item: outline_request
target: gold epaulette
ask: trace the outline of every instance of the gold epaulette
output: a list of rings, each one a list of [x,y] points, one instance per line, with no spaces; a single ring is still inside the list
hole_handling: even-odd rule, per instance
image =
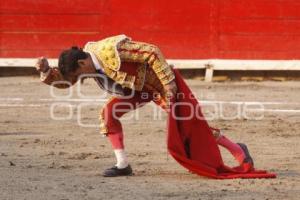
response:
[[[130,40],[130,38],[125,35],[117,35],[119,36],[115,36],[104,39],[97,42],[88,42],[85,46],[83,50],[92,52],[96,55],[99,60],[101,60],[104,67],[110,69],[114,71],[118,71],[120,69],[121,63],[120,58],[118,54],[117,47],[119,43],[125,40]]]
[[[123,86],[124,87],[130,88],[132,89],[134,87],[135,77],[129,75],[125,72],[120,71],[121,63],[119,53],[117,49],[119,44],[120,43],[126,40],[131,40],[130,38],[125,35],[117,35],[119,36],[115,36],[104,39],[97,42],[90,42],[86,44],[83,50],[88,52],[92,52],[97,58],[102,63],[105,74],[112,79]]]

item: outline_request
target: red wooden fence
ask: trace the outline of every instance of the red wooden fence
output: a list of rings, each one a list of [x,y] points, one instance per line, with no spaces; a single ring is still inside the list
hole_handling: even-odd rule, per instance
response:
[[[43,55],[56,58],[61,50],[76,44],[82,46],[88,41],[98,40],[105,37],[123,33],[137,40],[157,44],[168,58],[187,59],[227,58],[236,59],[300,59],[300,0],[295,0],[2,0],[0,4],[0,57],[14,57],[27,58]]]

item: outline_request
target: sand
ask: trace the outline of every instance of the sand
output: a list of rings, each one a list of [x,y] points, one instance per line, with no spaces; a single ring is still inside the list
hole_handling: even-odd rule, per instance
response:
[[[100,176],[103,170],[114,165],[115,161],[111,147],[106,138],[101,136],[97,127],[92,127],[98,125],[98,113],[103,103],[89,98],[80,98],[75,85],[71,99],[58,99],[51,96],[50,87],[40,83],[38,77],[11,77],[0,79],[0,200],[13,200],[24,199],[31,200],[50,199],[69,200],[124,199],[256,199],[300,199],[300,120],[300,82],[239,82],[205,83],[195,80],[187,80],[189,84],[200,100],[204,101],[204,111],[209,118],[213,118],[208,122],[212,125],[223,129],[226,135],[236,141],[243,142],[247,144],[254,159],[256,168],[269,170],[278,174],[278,179],[253,179],[217,180],[209,179],[192,174],[176,163],[166,150],[166,115],[151,103],[140,109],[135,113],[135,119],[129,114],[122,119],[125,132],[125,140],[128,156],[134,171],[134,176],[128,177],[106,178]],[[82,86],[83,95],[102,95],[101,91],[92,80],[87,80]],[[226,151],[222,150],[225,162],[229,164],[235,164],[232,158]],[[55,95],[68,95],[68,90],[53,90]],[[258,109],[264,107],[264,112],[258,110],[250,113],[249,108]],[[253,102],[250,106],[241,102]],[[239,110],[245,114],[236,115]],[[216,104],[206,104],[216,100]],[[54,111],[51,118],[51,105]],[[262,106],[259,102],[265,102]],[[78,121],[79,112],[81,116]]]

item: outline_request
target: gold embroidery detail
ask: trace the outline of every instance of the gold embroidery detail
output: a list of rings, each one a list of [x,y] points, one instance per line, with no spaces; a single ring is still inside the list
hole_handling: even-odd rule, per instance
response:
[[[106,104],[103,106],[104,107],[100,109],[100,113],[99,117],[100,125],[99,124],[100,131],[99,129],[100,134],[106,135],[108,132],[107,126],[106,126],[103,113],[104,112],[104,108]]]
[[[109,130],[108,130],[104,117],[104,111],[106,107],[115,97],[111,97],[103,106],[100,110],[99,119],[100,123],[99,126],[100,130],[99,131],[101,135],[102,133],[105,137],[107,135]]]
[[[133,89],[134,84],[136,77],[135,76],[127,75],[125,81],[124,81],[122,86],[125,87],[132,89]]]
[[[135,90],[140,91],[142,91],[145,81],[146,71],[146,65],[144,64],[140,64],[137,69],[136,72],[137,76],[136,74],[136,80],[134,86],[135,84]]]
[[[119,36],[115,36],[98,41],[99,42],[87,43],[87,44],[84,48],[85,51],[92,51],[97,57],[99,59],[103,62],[104,67],[110,68],[111,69],[117,72],[120,68],[121,62],[118,54],[117,47],[120,42],[131,39],[124,35],[117,35]]]
[[[124,82],[127,75],[127,73],[126,72],[118,71],[116,73],[115,81],[120,84],[122,85]]]

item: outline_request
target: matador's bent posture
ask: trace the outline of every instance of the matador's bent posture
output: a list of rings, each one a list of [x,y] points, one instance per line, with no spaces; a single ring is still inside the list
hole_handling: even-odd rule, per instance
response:
[[[60,88],[65,88],[76,83],[80,75],[99,74],[106,79],[94,77],[95,80],[101,88],[113,94],[113,96],[100,111],[100,132],[108,137],[113,147],[117,162],[115,166],[104,171],[103,176],[110,177],[132,175],[132,170],[125,153],[123,139],[123,131],[119,118],[127,112],[142,106],[148,102],[153,101],[165,110],[170,113],[170,106],[177,93],[190,90],[184,88],[179,84],[184,84],[178,72],[168,65],[160,50],[155,45],[133,41],[125,35],[118,35],[95,42],[88,42],[83,49],[72,47],[71,49],[63,51],[60,56],[58,66],[50,68],[46,59],[42,57],[38,61],[36,65],[37,70],[41,72],[41,81],[47,84]],[[248,170],[241,172],[232,167],[231,173],[245,173],[254,170],[252,159],[247,149],[246,145],[232,142],[217,130],[207,129],[206,121],[202,132],[198,127],[194,130],[189,127],[181,131],[186,135],[182,133],[179,140],[175,132],[190,122],[183,122],[176,125],[176,119],[169,132],[169,141],[172,141],[168,145],[169,150],[173,156],[178,162],[191,171],[202,175],[217,178],[226,178],[227,168],[223,166],[223,163],[216,143],[228,149],[238,162],[239,166],[248,165]],[[198,139],[190,133],[203,137],[199,142],[203,142],[203,145],[197,144],[193,145]],[[189,133],[184,133],[186,129],[190,129]],[[197,150],[193,149],[195,145],[198,145]],[[70,84],[62,83],[67,80]],[[220,175],[221,172],[226,175]],[[173,127],[177,127],[176,131]]]

